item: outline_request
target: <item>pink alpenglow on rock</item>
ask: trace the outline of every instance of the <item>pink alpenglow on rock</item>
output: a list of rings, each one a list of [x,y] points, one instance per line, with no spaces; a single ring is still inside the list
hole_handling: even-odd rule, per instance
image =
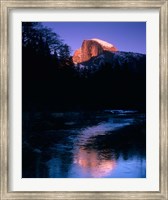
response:
[[[105,41],[98,39],[91,39],[89,40],[84,40],[82,44],[81,48],[77,49],[74,54],[73,57],[73,61],[75,64],[84,62],[89,60],[93,57],[97,56],[102,53],[104,52],[102,51],[107,51],[114,52],[119,50],[113,45]]]

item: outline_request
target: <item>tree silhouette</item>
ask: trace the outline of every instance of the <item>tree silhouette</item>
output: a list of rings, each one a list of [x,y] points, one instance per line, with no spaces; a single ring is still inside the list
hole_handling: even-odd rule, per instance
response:
[[[57,103],[57,101],[60,97],[60,91],[65,88],[59,81],[60,77],[65,77],[65,75],[63,76],[63,68],[66,75],[70,70],[70,69],[73,64],[70,57],[70,47],[66,44],[64,44],[63,40],[59,37],[60,36],[52,31],[52,30],[42,26],[40,23],[28,22],[23,22],[22,27],[22,72],[23,94],[23,108],[28,109],[26,108],[32,106],[37,107],[43,107],[48,104],[49,105],[53,103],[53,102]],[[59,86],[59,88],[55,86]],[[68,72],[67,67],[69,70]]]

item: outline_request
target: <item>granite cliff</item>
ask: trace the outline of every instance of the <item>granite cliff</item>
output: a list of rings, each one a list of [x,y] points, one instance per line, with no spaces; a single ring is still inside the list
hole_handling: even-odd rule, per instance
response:
[[[105,51],[116,52],[117,50],[117,48],[113,45],[102,40],[98,39],[91,39],[89,40],[84,40],[81,47],[75,51],[75,52],[72,59],[75,64],[85,62],[89,60],[93,57],[95,57],[99,55]]]

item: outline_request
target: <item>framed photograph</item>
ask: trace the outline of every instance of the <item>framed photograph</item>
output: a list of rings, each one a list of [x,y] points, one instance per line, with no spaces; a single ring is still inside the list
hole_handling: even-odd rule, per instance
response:
[[[168,176],[167,117],[167,74],[168,61],[167,57],[168,51],[168,4],[167,0],[145,1],[60,1],[23,1],[17,0],[13,1],[1,0],[1,96],[1,199],[137,199],[168,199],[167,183]]]

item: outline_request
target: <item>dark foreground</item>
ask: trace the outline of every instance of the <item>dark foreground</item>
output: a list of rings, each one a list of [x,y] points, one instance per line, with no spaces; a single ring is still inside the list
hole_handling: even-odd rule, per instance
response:
[[[46,112],[40,113],[23,113],[23,133],[22,166],[22,177],[25,178],[102,178],[146,178],[146,119],[144,114],[132,111],[114,110],[104,110],[106,111],[92,112],[68,112],[50,113]]]

